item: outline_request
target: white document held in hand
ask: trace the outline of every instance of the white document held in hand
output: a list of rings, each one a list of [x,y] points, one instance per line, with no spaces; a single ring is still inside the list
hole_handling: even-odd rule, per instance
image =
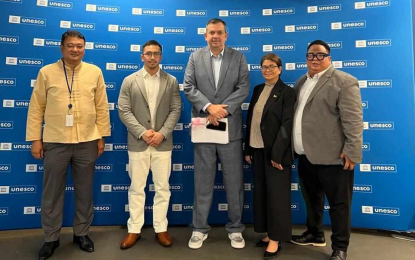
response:
[[[226,123],[226,129],[227,130],[223,131],[214,130],[206,128],[207,125],[206,118],[192,118],[191,127],[191,141],[194,143],[210,143],[225,144],[229,143],[228,124],[228,120],[229,119],[225,118],[218,120],[219,121]]]

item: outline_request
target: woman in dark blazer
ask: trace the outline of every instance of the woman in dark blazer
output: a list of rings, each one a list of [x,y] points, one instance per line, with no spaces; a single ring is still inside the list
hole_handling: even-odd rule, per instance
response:
[[[264,259],[273,259],[281,249],[281,241],[289,241],[291,237],[291,166],[293,162],[291,148],[291,137],[294,114],[294,105],[296,101],[296,91],[284,84],[280,77],[282,70],[282,63],[280,57],[273,53],[268,53],[261,59],[262,74],[266,82],[255,87],[248,111],[247,122],[247,130],[245,144],[245,158],[248,163],[253,163],[254,175],[254,232],[265,233],[269,234],[258,242],[256,246],[268,246],[264,254]]]

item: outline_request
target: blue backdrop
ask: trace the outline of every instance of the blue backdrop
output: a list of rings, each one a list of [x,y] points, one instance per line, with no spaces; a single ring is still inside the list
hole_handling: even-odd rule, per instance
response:
[[[87,38],[85,61],[99,66],[104,74],[110,106],[112,136],[106,139],[106,151],[97,162],[94,189],[95,225],[124,225],[128,217],[127,191],[130,181],[127,172],[126,129],[120,121],[117,112],[117,100],[122,81],[128,75],[142,67],[140,60],[141,45],[148,40],[155,39],[163,45],[162,68],[182,81],[184,72],[190,53],[206,45],[203,34],[207,20],[218,16],[227,22],[229,33],[228,45],[246,54],[249,65],[252,87],[263,82],[259,64],[261,57],[267,52],[274,52],[281,56],[284,63],[283,80],[291,85],[306,72],[305,54],[308,43],[316,39],[322,39],[330,43],[334,65],[358,78],[361,89],[364,112],[364,126],[363,163],[357,166],[355,177],[352,223],[354,227],[401,230],[415,229],[415,194],[413,190],[415,179],[413,172],[415,139],[410,131],[414,126],[414,80],[412,0],[371,1],[329,0],[240,1],[236,0],[218,1],[195,0],[191,1],[145,1],[74,0],[70,1],[32,0],[0,0],[0,92],[2,104],[0,110],[0,230],[40,227],[40,201],[42,189],[43,164],[30,155],[30,143],[25,142],[25,128],[28,104],[38,71],[43,66],[56,61],[61,57],[59,48],[61,34],[69,28],[80,30]],[[193,148],[189,136],[190,106],[183,94],[183,112],[174,132],[173,172],[170,180],[172,195],[168,219],[171,225],[191,223],[193,196]],[[227,205],[219,165],[214,200],[209,221],[218,224],[227,222]],[[293,165],[292,186],[293,223],[305,223],[305,206],[302,198],[295,165]],[[252,173],[249,165],[245,164],[245,202],[243,219],[244,223],[252,223]],[[66,192],[64,226],[72,226],[74,191],[69,177]],[[150,177],[146,201],[146,224],[152,224],[152,202],[154,191]],[[324,222],[329,225],[327,205]],[[246,113],[250,98],[242,106]]]

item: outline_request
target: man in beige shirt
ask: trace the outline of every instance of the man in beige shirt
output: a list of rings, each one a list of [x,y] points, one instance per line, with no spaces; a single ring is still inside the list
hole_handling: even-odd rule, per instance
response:
[[[30,102],[27,121],[26,141],[32,141],[31,153],[37,159],[44,159],[44,174],[42,200],[42,225],[45,235],[45,243],[39,252],[39,259],[47,259],[53,255],[54,251],[59,245],[60,232],[63,215],[64,195],[68,165],[71,164],[72,175],[75,191],[75,206],[74,233],[73,242],[78,244],[83,251],[94,252],[94,244],[88,236],[89,227],[93,219],[93,203],[92,198],[95,161],[104,152],[104,136],[110,136],[110,126],[107,96],[102,71],[96,66],[82,62],[85,52],[85,37],[80,33],[70,29],[62,35],[61,46],[62,58],[55,63],[43,67],[39,72]],[[42,136],[42,122],[45,123]]]

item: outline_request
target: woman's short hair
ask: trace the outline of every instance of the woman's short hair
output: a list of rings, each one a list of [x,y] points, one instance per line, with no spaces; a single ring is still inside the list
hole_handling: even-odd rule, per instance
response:
[[[268,53],[266,54],[262,57],[260,65],[262,66],[262,65],[265,60],[269,60],[275,62],[279,68],[280,67],[282,66],[282,62],[280,57],[277,54],[273,53]]]

